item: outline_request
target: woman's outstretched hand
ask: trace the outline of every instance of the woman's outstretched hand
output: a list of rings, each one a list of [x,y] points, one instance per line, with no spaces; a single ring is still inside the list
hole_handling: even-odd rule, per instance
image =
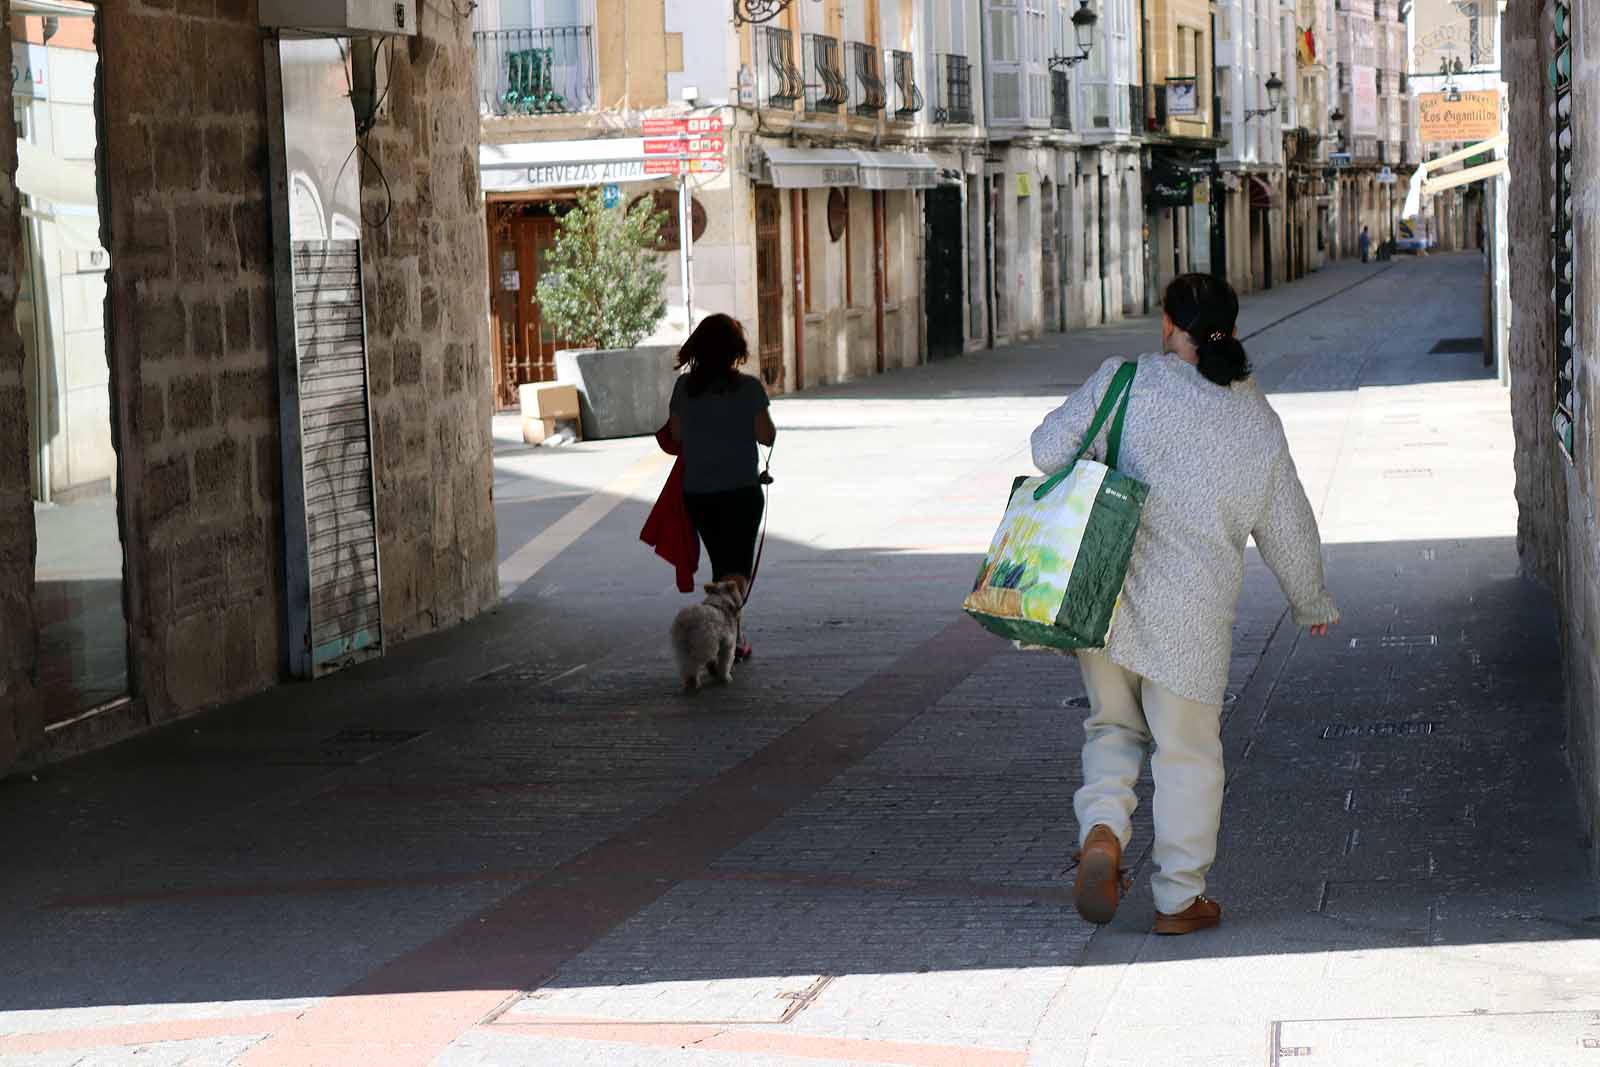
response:
[[[1312,625],[1309,629],[1310,634],[1314,637],[1325,637],[1329,634],[1332,624],[1325,624]]]

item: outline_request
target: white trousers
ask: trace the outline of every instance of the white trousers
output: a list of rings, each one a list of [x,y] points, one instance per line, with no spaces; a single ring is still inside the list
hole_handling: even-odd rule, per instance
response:
[[[1151,764],[1155,787],[1153,809],[1155,836],[1153,889],[1157,910],[1171,915],[1185,910],[1206,887],[1206,876],[1215,859],[1224,784],[1223,756],[1220,735],[1220,707],[1189,700],[1150,680],[1116,665],[1099,652],[1080,652],[1079,659],[1091,706],[1082,758],[1084,783],[1074,801],[1081,842],[1095,825],[1104,824],[1128,847],[1132,832],[1131,818],[1137,804],[1134,788],[1140,776],[1144,754],[1153,741]]]

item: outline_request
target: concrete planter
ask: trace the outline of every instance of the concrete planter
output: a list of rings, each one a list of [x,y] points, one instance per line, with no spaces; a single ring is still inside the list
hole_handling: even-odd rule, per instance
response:
[[[667,420],[676,373],[673,367],[675,349],[671,346],[643,346],[630,349],[608,350],[563,350],[556,352],[557,380],[575,385],[579,394],[584,440],[597,440],[654,434]]]

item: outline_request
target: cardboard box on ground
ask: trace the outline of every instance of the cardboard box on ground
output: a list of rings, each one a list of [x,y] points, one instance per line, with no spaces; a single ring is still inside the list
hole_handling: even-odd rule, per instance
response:
[[[575,385],[556,382],[522,384],[519,388],[519,399],[522,418],[522,430],[524,441],[530,444],[540,444],[569,436],[572,441],[582,441],[579,395]]]

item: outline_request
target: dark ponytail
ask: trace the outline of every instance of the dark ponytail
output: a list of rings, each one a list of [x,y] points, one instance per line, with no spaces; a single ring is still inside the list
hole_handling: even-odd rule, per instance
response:
[[[1198,356],[1198,370],[1208,380],[1224,388],[1247,378],[1252,372],[1248,357],[1242,345],[1234,335],[1239,307],[1238,298],[1226,281],[1209,274],[1192,273],[1176,277],[1166,289],[1162,303],[1167,317],[1194,342]]]

